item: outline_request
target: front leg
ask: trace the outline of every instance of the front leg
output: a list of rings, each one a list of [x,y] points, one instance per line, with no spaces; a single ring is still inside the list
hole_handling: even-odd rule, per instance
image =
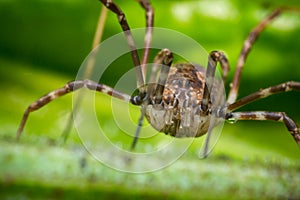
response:
[[[127,95],[117,91],[110,87],[105,85],[99,84],[95,82],[88,80],[77,80],[68,83],[61,88],[58,89],[48,93],[37,100],[28,106],[28,107],[25,111],[22,119],[18,129],[16,138],[18,141],[20,137],[25,126],[27,120],[30,113],[41,108],[53,100],[64,95],[77,90],[84,87],[88,88],[88,89],[104,93],[122,100],[129,102],[131,101],[131,97]]]

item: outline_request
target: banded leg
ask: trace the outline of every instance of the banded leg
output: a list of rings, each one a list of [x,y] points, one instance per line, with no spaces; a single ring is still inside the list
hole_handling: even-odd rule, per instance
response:
[[[100,44],[103,34],[104,26],[106,21],[107,13],[108,9],[103,5],[101,9],[97,24],[96,30],[95,31],[92,45],[92,49],[96,48],[96,46]],[[82,96],[81,96],[75,100],[73,108],[71,111],[67,121],[63,132],[62,133],[63,142],[66,142],[70,132],[73,125],[73,120],[74,110],[76,110],[80,107]],[[97,53],[95,52],[99,51],[96,49],[92,55],[90,57],[87,62],[86,68],[84,72],[82,80],[83,79],[87,79],[91,77],[91,74],[95,66],[95,61]]]
[[[119,92],[108,86],[100,84],[97,83],[89,80],[78,80],[67,83],[66,85],[43,96],[36,101],[29,105],[27,109],[25,111],[22,119],[18,129],[16,138],[18,141],[24,128],[29,115],[32,112],[39,109],[47,104],[53,100],[64,95],[77,90],[84,87],[89,89],[92,90],[104,93],[117,98],[125,101],[128,102],[130,101],[131,97],[125,94]]]
[[[140,66],[140,61],[136,47],[132,34],[130,30],[129,24],[127,22],[125,15],[121,9],[113,2],[109,0],[100,0],[103,4],[106,7],[114,13],[116,14],[119,22],[127,40],[128,45],[130,49],[133,62],[136,70],[137,80],[137,89],[138,87],[140,91],[138,91],[142,94],[146,92],[140,90],[144,90],[144,87],[142,87],[145,83],[143,74],[142,69],[138,66]]]
[[[140,61],[132,35],[129,25],[127,22],[125,15],[123,12],[114,2],[106,0],[101,0],[101,1],[104,5],[105,6],[117,15],[118,19],[123,31],[124,31],[128,44],[130,48],[133,61],[135,68],[136,66],[137,82],[137,86],[142,94],[146,91],[143,90],[145,90],[143,86],[145,82],[146,70],[146,63],[147,63],[150,51],[150,47],[152,39],[153,24],[154,18],[154,12],[149,0],[139,0],[139,2],[142,7],[146,12],[146,32],[144,42],[144,49],[142,63],[142,68],[138,67],[139,65],[140,67]]]
[[[258,37],[261,33],[271,21],[279,15],[282,11],[282,9],[277,9],[274,11],[268,16],[264,19],[250,32],[248,36],[244,42],[242,49],[239,56],[233,80],[231,84],[231,88],[229,93],[227,102],[230,104],[234,102],[237,98],[240,81],[241,73],[245,63],[247,57],[254,43],[257,39]]]
[[[274,94],[282,92],[287,92],[293,90],[295,90],[300,91],[300,82],[296,82],[290,81],[291,82],[287,82],[274,86],[263,89],[260,90],[245,97],[244,97],[237,101],[229,105],[227,109],[229,111],[227,112],[233,111],[239,108],[256,100],[262,99]]]
[[[153,31],[154,17],[154,11],[152,7],[150,2],[147,0],[139,0],[141,6],[145,9],[146,13],[146,31],[144,41],[144,50],[142,60],[142,67],[144,74],[144,80],[146,76],[146,64],[148,63],[148,59],[150,51],[150,49],[152,38]]]
[[[299,147],[300,147],[300,131],[298,127],[295,122],[284,113],[282,112],[271,112],[259,111],[255,111],[253,112],[235,112],[229,113],[226,115],[226,119],[243,120],[267,120],[274,121],[283,122],[294,139]]]

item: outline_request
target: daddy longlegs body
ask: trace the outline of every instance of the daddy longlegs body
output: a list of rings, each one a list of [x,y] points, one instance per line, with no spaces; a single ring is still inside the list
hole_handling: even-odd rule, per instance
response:
[[[172,64],[173,55],[170,49],[162,49],[155,57],[149,83],[153,83],[158,76],[157,84],[145,84],[145,71],[143,67],[147,64],[149,55],[152,37],[153,17],[154,11],[149,0],[138,0],[146,15],[146,31],[144,39],[144,49],[141,61],[140,59],[131,32],[124,13],[115,3],[109,0],[100,0],[101,3],[112,12],[116,14],[118,21],[125,35],[131,54],[137,77],[138,94],[135,96],[130,96],[115,90],[111,87],[88,80],[77,80],[69,82],[64,86],[43,96],[33,103],[26,109],[17,133],[17,139],[19,139],[24,128],[28,117],[30,113],[44,106],[53,100],[66,94],[77,90],[84,87],[96,91],[101,92],[141,107],[141,115],[132,146],[133,149],[137,141],[144,116],[146,117],[150,124],[157,130],[173,137],[198,137],[211,132],[210,125],[212,116],[216,119],[213,125],[217,125],[218,119],[229,120],[269,120],[283,123],[300,148],[300,132],[298,126],[288,115],[283,112],[257,111],[243,112],[234,112],[239,108],[254,101],[267,97],[274,94],[294,90],[300,91],[300,82],[290,81],[263,89],[237,100],[241,74],[243,68],[247,57],[253,45],[261,33],[272,20],[280,15],[285,10],[289,8],[279,8],[275,10],[261,21],[250,33],[244,42],[238,60],[233,79],[230,85],[230,89],[227,100],[223,102],[218,97],[218,91],[213,87],[218,87],[214,80],[216,67],[219,62],[222,70],[222,78],[225,83],[229,69],[229,63],[224,53],[220,51],[213,51],[209,54],[207,68],[187,63]],[[206,147],[204,154],[209,153]]]

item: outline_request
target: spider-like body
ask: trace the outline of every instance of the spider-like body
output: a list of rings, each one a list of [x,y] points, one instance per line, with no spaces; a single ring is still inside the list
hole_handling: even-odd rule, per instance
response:
[[[202,135],[207,132],[210,122],[210,114],[208,110],[205,113],[199,114],[203,111],[201,107],[201,102],[203,98],[205,81],[203,72],[199,71],[192,64],[176,64],[170,68],[170,70],[163,94],[162,101],[157,104],[151,105],[146,105],[146,117],[153,127],[157,130],[176,137],[181,137],[185,136],[190,137],[197,137]]]
[[[294,121],[282,112],[253,111],[249,112],[235,112],[235,110],[256,100],[267,97],[276,93],[285,92],[292,90],[296,90],[300,91],[300,82],[296,82],[290,81],[263,89],[237,100],[237,96],[240,82],[241,72],[252,46],[260,34],[273,19],[280,15],[283,10],[289,10],[289,8],[279,8],[266,17],[250,32],[243,45],[237,64],[235,73],[231,84],[227,100],[224,99],[223,90],[223,83],[225,83],[229,69],[229,64],[225,55],[219,51],[212,51],[208,57],[208,63],[206,68],[198,65],[186,63],[172,64],[173,58],[171,50],[165,49],[161,50],[154,59],[151,76],[148,84],[145,84],[145,71],[143,67],[147,64],[151,45],[153,21],[153,8],[148,0],[138,0],[140,4],[146,13],[146,29],[143,58],[140,60],[136,49],[133,37],[123,11],[113,2],[109,0],[100,0],[104,6],[117,15],[118,20],[125,35],[131,53],[137,76],[138,95],[134,96],[130,96],[117,91],[110,87],[88,80],[78,80],[67,83],[64,87],[51,92],[45,95],[33,103],[26,109],[17,134],[18,140],[22,132],[29,114],[31,112],[40,108],[56,98],[84,87],[93,90],[98,91],[134,104],[141,106],[141,115],[136,133],[135,139],[132,146],[134,147],[139,134],[142,120],[145,116],[149,122],[155,129],[159,131],[175,137],[198,137],[210,132],[212,127],[216,126],[221,120],[267,120],[283,122],[300,148],[300,132],[298,127]],[[222,81],[215,78],[215,72],[218,62],[222,70]]]
[[[184,63],[179,63],[171,66],[165,86],[161,102],[155,102],[155,100],[150,104],[145,105],[145,115],[147,119],[155,129],[159,131],[175,137],[199,137],[206,133],[207,133],[210,123],[212,105],[217,104],[221,105],[220,102],[216,102],[217,98],[211,98],[206,107],[202,105],[205,89],[207,89],[205,82],[205,68],[201,66]],[[210,96],[217,97],[218,95],[214,89]],[[152,94],[153,97],[156,94]]]

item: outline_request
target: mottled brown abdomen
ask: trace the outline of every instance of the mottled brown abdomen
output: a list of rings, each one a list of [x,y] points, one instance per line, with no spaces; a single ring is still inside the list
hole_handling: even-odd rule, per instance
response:
[[[199,66],[195,66],[191,64],[183,63],[185,64],[176,64],[171,67],[163,94],[163,101],[159,104],[152,104],[146,105],[146,117],[153,127],[157,130],[175,137],[199,137],[207,132],[210,122],[210,112],[203,113],[201,106],[201,102],[203,98],[205,83],[205,69]]]

